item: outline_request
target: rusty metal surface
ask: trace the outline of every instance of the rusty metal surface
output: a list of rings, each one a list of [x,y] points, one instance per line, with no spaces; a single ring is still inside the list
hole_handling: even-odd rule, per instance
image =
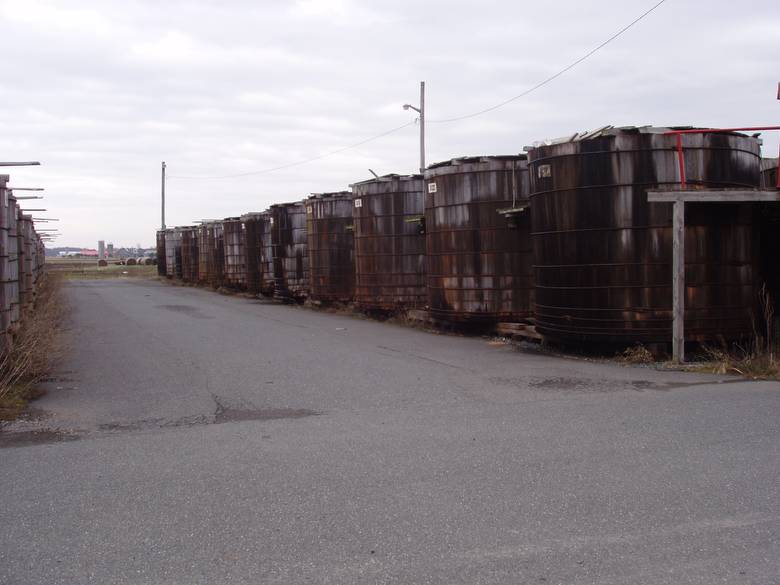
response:
[[[165,230],[158,230],[156,233],[156,243],[157,265],[157,272],[159,276],[165,276],[167,272],[166,267],[166,260],[165,237]]]
[[[17,226],[18,240],[19,291],[19,302],[21,311],[23,312],[31,308],[34,298],[34,289],[33,266],[34,260],[32,216],[24,214],[19,209]]]
[[[9,175],[0,175],[0,332],[2,336],[2,346],[0,350],[5,350],[8,340],[6,334],[10,331],[11,321],[11,302],[13,291],[11,276],[9,241],[10,217],[10,193],[6,188]]]
[[[175,229],[170,228],[165,230],[166,271],[166,276],[169,278],[177,278],[177,255],[179,256],[179,261],[180,263],[180,239],[179,235]],[[180,274],[180,265],[178,268],[178,274]],[[179,252],[177,253],[177,247],[179,248]]]
[[[259,248],[260,276],[260,292],[266,296],[273,296],[275,289],[273,232],[273,217],[271,212],[267,211],[261,214],[256,227],[256,236]]]
[[[199,283],[217,288],[222,285],[224,273],[224,243],[222,223],[209,221],[200,225],[198,229],[198,259],[199,263],[198,278]]]
[[[198,257],[198,283],[208,285],[210,277],[212,271],[213,257],[210,253],[209,242],[209,231],[207,225],[204,223],[198,226],[197,231]]]
[[[530,238],[530,219],[527,211],[515,214],[510,219],[498,211],[513,208],[520,208],[527,199],[529,185],[526,155],[463,158],[432,165],[425,172],[425,208],[429,306],[432,314],[439,319],[456,322],[488,323],[500,321],[521,321],[530,318],[533,303],[532,266],[533,262]]]
[[[618,342],[668,342],[671,336],[672,274],[672,205],[647,202],[647,189],[676,187],[679,179],[674,136],[662,136],[663,128],[610,129],[582,139],[540,146],[530,152],[532,233],[535,254],[536,316],[537,329],[548,337],[566,340]],[[686,339],[699,341],[738,337],[750,333],[752,312],[755,306],[758,250],[750,205],[724,204],[687,204],[686,209],[686,277],[685,322]],[[756,139],[733,134],[684,135],[686,173],[691,187],[757,187],[759,180],[759,147]]]
[[[334,302],[350,302],[354,295],[355,274],[354,253],[353,209],[352,193],[347,191],[328,193],[314,194],[304,202],[307,220],[307,239],[310,274],[310,298],[317,301]]]
[[[272,205],[269,211],[273,219],[272,234],[272,247],[274,274],[274,296],[284,300],[303,301],[309,293],[309,267],[307,247],[306,218],[305,206],[302,202]]]
[[[389,175],[353,184],[353,215],[355,239],[355,304],[364,309],[390,311],[424,307],[427,303],[425,240],[421,219],[424,215],[423,179],[421,175]]]
[[[762,158],[761,163],[761,185],[762,189],[776,189],[778,184],[778,158]]]
[[[4,352],[13,345],[13,335],[24,322],[24,316],[34,309],[34,301],[37,290],[36,285],[40,279],[45,260],[45,247],[40,235],[36,232],[34,222],[31,215],[26,214],[20,209],[12,191],[7,188],[8,175],[0,175],[0,353]]]
[[[240,217],[234,217],[232,218],[227,218],[223,221],[224,239],[224,279],[225,285],[236,289],[245,290],[247,286],[247,270],[245,245],[244,224]]]
[[[19,291],[19,278],[20,272],[18,250],[18,233],[17,229],[18,217],[18,212],[17,199],[9,194],[8,201],[8,275],[5,283],[8,300],[10,317],[10,327],[14,327],[19,322],[20,316]]]
[[[241,218],[244,224],[244,234],[245,242],[244,246],[246,258],[246,270],[247,290],[254,294],[260,293],[263,288],[262,238],[265,227],[263,212],[253,212],[242,215]]]
[[[211,256],[211,261],[209,277],[209,283],[215,287],[221,287],[224,281],[225,254],[224,249],[224,228],[222,222],[213,222],[208,225],[208,237],[209,253]]]
[[[188,226],[180,228],[181,238],[181,277],[182,281],[192,283],[198,282],[199,259],[198,236],[198,227],[194,226]]]

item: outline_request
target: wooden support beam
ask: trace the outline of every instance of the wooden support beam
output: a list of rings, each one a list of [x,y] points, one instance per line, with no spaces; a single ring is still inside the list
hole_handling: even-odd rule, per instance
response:
[[[683,363],[685,358],[684,347],[685,338],[684,331],[685,288],[685,203],[682,199],[673,202],[673,302],[672,347],[673,361],[678,364]]]
[[[685,299],[685,203],[735,203],[780,202],[780,190],[718,189],[710,189],[694,190],[679,189],[648,191],[648,203],[671,203],[673,207],[673,263],[672,288],[673,298],[672,355],[674,363],[683,363],[685,358],[684,345],[685,340],[684,325]]]
[[[708,190],[682,190],[648,191],[648,202],[672,203],[679,200],[687,202],[704,203],[738,203],[761,202],[780,202],[780,190],[743,190],[721,189],[710,189]]]

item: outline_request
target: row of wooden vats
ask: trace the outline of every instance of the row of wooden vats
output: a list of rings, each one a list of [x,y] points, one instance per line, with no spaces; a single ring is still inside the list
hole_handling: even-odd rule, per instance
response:
[[[40,236],[35,229],[32,216],[22,212],[12,190],[7,188],[10,175],[0,175],[0,356],[11,346],[15,334],[23,324],[24,318],[32,309],[38,284],[42,274],[45,257],[45,248]]]
[[[623,343],[664,343],[670,341],[672,316],[672,209],[668,203],[647,203],[647,190],[679,187],[680,180],[675,136],[666,135],[667,128],[611,128],[538,145],[526,154],[459,158],[429,166],[423,175],[389,175],[353,184],[348,192],[316,194],[302,201],[271,206],[267,211],[157,232],[159,273],[188,282],[230,287],[289,300],[353,303],[361,310],[396,311],[424,308],[437,321],[488,326],[500,322],[532,323],[543,337],[560,340]],[[777,249],[774,208],[729,203],[720,205],[688,204],[686,234],[686,339],[702,341],[746,336],[753,330],[759,289],[765,281],[777,289],[773,257],[762,256],[761,250]],[[761,159],[758,139],[733,132],[683,136],[688,188],[759,188],[776,184],[777,163]]]

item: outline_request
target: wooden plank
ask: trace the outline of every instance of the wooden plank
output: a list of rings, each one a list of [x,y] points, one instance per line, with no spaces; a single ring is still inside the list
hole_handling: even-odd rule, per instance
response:
[[[674,202],[673,207],[673,307],[672,344],[673,362],[678,363],[683,363],[685,358],[684,351],[684,339],[685,277],[685,244],[684,240],[685,226],[685,201],[679,200]]]
[[[521,338],[526,339],[541,340],[542,336],[536,331],[535,326],[527,323],[509,322],[501,322],[496,324],[494,331],[496,334],[515,339]]]
[[[648,191],[648,202],[661,202],[672,203],[679,200],[689,202],[732,203],[767,202],[775,202],[780,201],[780,191],[776,190],[694,190],[684,191],[680,190],[670,191]]]

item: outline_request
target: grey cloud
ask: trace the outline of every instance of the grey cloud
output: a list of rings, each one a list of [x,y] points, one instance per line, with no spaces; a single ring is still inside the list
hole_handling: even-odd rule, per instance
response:
[[[120,244],[151,243],[158,223],[159,161],[167,160],[171,175],[225,175],[267,168],[326,153],[413,119],[399,104],[417,99],[419,79],[428,81],[428,117],[442,119],[478,110],[519,93],[577,58],[653,4],[652,0],[513,2],[307,0],[300,2],[140,2],[101,1],[37,2],[1,1],[3,80],[0,84],[0,158],[42,159],[40,169],[12,169],[13,182],[45,186],[50,214],[62,218],[63,244],[88,245],[101,238]],[[591,59],[534,94],[487,115],[453,124],[430,125],[428,161],[466,154],[517,152],[534,141],[608,124],[666,124],[733,125],[774,122],[780,105],[773,97],[779,77],[780,6],[771,0],[725,1],[668,0],[655,13]],[[226,216],[305,196],[308,192],[340,189],[367,176],[369,166],[380,172],[411,172],[417,165],[416,127],[408,127],[391,136],[310,164],[273,173],[218,181],[170,179],[168,221],[182,225],[198,218]],[[767,136],[766,151],[776,154],[778,138]]]

